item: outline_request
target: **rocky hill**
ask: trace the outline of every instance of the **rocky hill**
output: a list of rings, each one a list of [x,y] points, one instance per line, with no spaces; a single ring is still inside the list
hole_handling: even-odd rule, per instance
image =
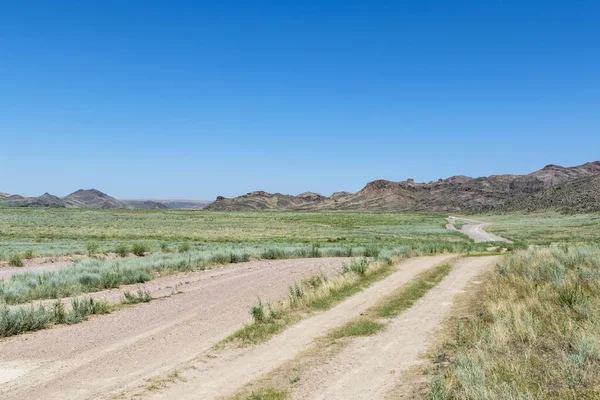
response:
[[[131,208],[128,204],[112,197],[96,189],[90,189],[86,190],[80,189],[63,198],[66,206],[70,208],[102,209],[124,209]]]
[[[231,198],[217,197],[217,200],[204,208],[207,210],[217,210],[228,211],[251,210],[280,209],[284,210],[293,209],[300,209],[307,206],[314,206],[328,198],[315,193],[308,192],[295,196],[277,193],[273,194],[262,191],[255,191],[239,197]]]
[[[377,180],[369,183],[357,193],[340,192],[328,197],[322,196],[315,193],[304,193],[298,196],[266,193],[262,191],[252,192],[242,196],[230,199],[220,197],[205,209],[210,210],[221,210],[225,211],[238,210],[274,209],[285,210],[362,210],[385,211],[437,211],[441,212],[502,210],[511,199],[538,196],[552,197],[554,192],[547,190],[571,183],[575,184],[577,180],[600,176],[600,162],[596,161],[579,166],[567,168],[555,165],[549,165],[540,170],[527,175],[497,175],[475,178],[464,176],[456,176],[427,183],[416,183],[411,179],[400,182]],[[513,210],[521,204],[539,204],[532,201],[528,203],[524,200],[511,206]],[[571,191],[583,190],[583,186],[568,186]],[[588,196],[580,201],[593,198]]]
[[[155,199],[151,200],[137,199],[135,200],[123,200],[136,208],[141,208],[140,203],[147,203],[149,202],[161,205],[160,209],[163,209],[162,205],[168,209],[185,210],[200,210],[205,208],[209,204],[213,201],[201,200],[170,199]]]
[[[58,208],[100,209],[132,209],[137,207],[117,199],[95,189],[85,190],[81,189],[62,198],[46,193],[38,197],[25,197],[18,195],[11,195],[3,193],[0,204],[1,206],[10,207],[35,207]],[[167,208],[163,205],[153,204],[142,204],[143,209],[156,208]]]
[[[556,210],[569,213],[600,212],[600,175],[582,178],[553,186],[538,193],[530,195],[520,196],[508,200],[502,208],[507,211],[521,211]]]
[[[168,209],[167,205],[159,202],[148,200],[124,200],[129,206],[135,209],[144,210],[164,210]]]

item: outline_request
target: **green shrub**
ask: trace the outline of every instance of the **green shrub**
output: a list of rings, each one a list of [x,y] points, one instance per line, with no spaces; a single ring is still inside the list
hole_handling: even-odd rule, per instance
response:
[[[188,242],[184,242],[180,244],[178,249],[179,253],[182,253],[189,252],[191,248],[190,244]]]
[[[151,301],[153,297],[151,293],[147,290],[140,288],[139,287],[137,293],[132,293],[128,291],[123,294],[123,298],[122,303],[125,304],[135,304],[149,302]]]
[[[282,259],[286,257],[286,253],[281,249],[277,248],[271,248],[264,250],[261,254],[261,258],[264,259],[273,260],[278,259]]]
[[[23,255],[23,258],[29,260],[34,258],[34,253],[32,249],[27,249]]]
[[[19,255],[15,254],[14,254],[9,257],[9,261],[8,262],[9,266],[18,267],[22,267],[23,265],[23,261],[22,259]]]
[[[121,257],[125,257],[128,256],[129,252],[130,252],[128,246],[125,244],[120,244],[116,247],[115,252],[115,253]]]
[[[365,276],[366,273],[368,269],[369,263],[369,261],[365,259],[360,259],[362,260],[354,260],[347,264],[344,264],[342,268],[342,274],[348,273],[349,272],[353,272],[359,275],[364,276]]]
[[[142,243],[134,243],[132,247],[132,251],[134,255],[139,256],[144,256],[149,250],[148,246]]]
[[[88,242],[86,245],[86,250],[89,257],[91,257],[97,253],[99,248],[99,247],[98,243],[92,242]]]

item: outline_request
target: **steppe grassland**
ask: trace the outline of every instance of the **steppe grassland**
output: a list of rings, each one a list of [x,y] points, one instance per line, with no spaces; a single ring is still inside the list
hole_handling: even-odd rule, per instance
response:
[[[600,399],[600,343],[598,336],[600,325],[600,248],[596,245],[561,245],[544,248],[540,247],[514,253],[503,260],[487,278],[479,291],[470,296],[471,306],[448,324],[445,340],[434,355],[437,372],[431,383],[430,399],[450,399]]]
[[[314,244],[328,245],[334,243],[351,246],[377,245],[382,247],[403,244],[407,241],[437,241],[461,243],[469,243],[468,239],[458,234],[443,230],[443,215],[411,214],[351,213],[242,212],[226,213],[199,211],[159,211],[34,209],[0,208],[0,260],[8,260],[11,254],[23,254],[31,250],[36,257],[88,253],[88,244],[93,242],[97,253],[115,252],[119,245],[131,246],[141,241],[151,252],[169,252],[178,251],[182,245],[189,245],[190,250],[218,250],[224,247],[247,246]]]
[[[567,215],[554,212],[519,214],[490,214],[474,216],[473,218],[491,223],[485,230],[521,243],[528,244],[546,245],[556,243],[600,243],[600,214],[585,214]]]

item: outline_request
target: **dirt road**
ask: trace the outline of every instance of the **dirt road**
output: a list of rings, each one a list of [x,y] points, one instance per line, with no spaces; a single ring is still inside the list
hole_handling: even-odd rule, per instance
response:
[[[323,335],[329,330],[351,320],[375,304],[380,299],[409,281],[418,274],[455,257],[454,255],[413,258],[401,263],[397,272],[350,298],[328,311],[318,314],[300,322],[265,344],[248,349],[236,349],[206,354],[178,367],[179,374],[186,382],[176,382],[162,391],[141,393],[141,398],[162,399],[213,399],[232,394],[246,384],[273,370],[311,346],[314,339]]]
[[[340,268],[346,259],[311,259],[251,262],[212,271],[193,273],[178,277],[180,285],[170,280],[164,289],[182,293],[100,317],[96,317],[87,322],[69,326],[58,326],[51,329],[0,340],[0,398],[4,400],[29,398],[48,399],[95,399],[120,390],[130,384],[140,383],[145,378],[159,374],[205,351],[249,320],[248,310],[260,296],[263,300],[280,298],[287,293],[288,285],[306,275],[312,275],[319,272],[332,273]],[[160,279],[151,284],[166,285]]]
[[[485,231],[484,228],[488,223],[481,222],[464,218],[448,217],[449,224],[447,226],[448,229],[453,230],[457,230],[454,225],[456,221],[464,221],[468,223],[462,227],[459,231],[472,238],[476,242],[499,242],[512,243],[512,241],[490,233]]]
[[[459,293],[479,274],[495,265],[497,257],[465,258],[456,262],[450,274],[411,308],[394,320],[385,331],[374,336],[356,338],[334,358],[328,360],[309,371],[305,371],[290,395],[290,399],[337,399],[341,400],[382,399],[397,386],[402,385],[401,373],[420,362],[419,355],[430,348],[433,334],[447,316],[454,297]]]

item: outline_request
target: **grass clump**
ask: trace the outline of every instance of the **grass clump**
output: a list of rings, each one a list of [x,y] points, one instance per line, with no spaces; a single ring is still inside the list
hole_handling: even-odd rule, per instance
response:
[[[149,248],[146,244],[140,243],[134,243],[132,246],[132,252],[135,256],[142,257],[148,252],[149,252]]]
[[[363,276],[365,275],[368,268],[369,263],[367,259],[362,259],[360,260],[354,260],[352,261],[348,264],[344,264],[342,268],[342,274],[348,273],[349,272],[353,272]]]
[[[440,399],[496,398],[509,399],[539,398],[548,399],[600,399],[600,317],[600,249],[596,246],[557,246],[549,248],[534,248],[511,255],[501,262],[480,289],[478,295],[464,315],[456,316],[449,325],[446,338],[435,355],[438,367],[431,385],[431,398]]]
[[[398,292],[382,302],[374,311],[375,316],[382,318],[393,318],[397,316],[414,305],[420,299],[430,290],[439,284],[450,272],[453,267],[449,264],[444,264],[422,274],[402,288]]]
[[[376,334],[380,331],[384,329],[385,325],[384,324],[371,319],[365,318],[361,318],[350,322],[332,331],[328,336],[330,339],[334,340],[339,339],[344,337],[361,336],[372,336]]]
[[[287,391],[283,391],[273,388],[268,388],[255,392],[253,392],[249,395],[242,399],[249,400],[282,400],[286,399],[287,395]],[[238,398],[238,400],[242,398]]]
[[[125,244],[122,243],[122,244],[117,245],[116,249],[115,247],[115,252],[118,256],[122,257],[126,257],[128,256],[130,252],[129,247]]]
[[[184,242],[179,245],[178,250],[179,253],[186,253],[190,251],[191,250],[191,246],[190,245],[188,242]]]
[[[123,298],[121,302],[123,304],[132,304],[145,303],[150,302],[153,298],[152,294],[146,289],[138,288],[137,293],[132,293],[128,291],[123,294]]]
[[[86,243],[86,251],[89,257],[93,257],[98,252],[99,248],[99,247],[98,243],[94,242],[90,242]]]
[[[382,300],[375,306],[366,311],[362,316],[334,330],[328,334],[328,339],[335,340],[345,337],[360,336],[368,336],[373,335],[385,328],[385,324],[382,323],[383,319],[391,319],[396,317],[406,310],[410,308],[430,290],[442,281],[442,279],[448,275],[452,267],[448,264],[443,264],[421,274],[402,287],[395,293]]]
[[[67,312],[63,303],[59,300],[50,306],[41,305],[18,306],[12,307],[5,304],[0,305],[0,337],[7,337],[23,333],[44,329],[56,324],[72,324],[81,322],[87,319],[89,315],[98,314],[105,314],[110,312],[110,307],[107,302],[100,301],[96,301],[90,298],[82,298],[80,299],[72,299],[71,304],[72,308],[71,311]]]
[[[16,267],[21,267],[24,265],[23,260],[19,255],[15,254],[14,254],[10,256],[8,262],[9,266]]]

